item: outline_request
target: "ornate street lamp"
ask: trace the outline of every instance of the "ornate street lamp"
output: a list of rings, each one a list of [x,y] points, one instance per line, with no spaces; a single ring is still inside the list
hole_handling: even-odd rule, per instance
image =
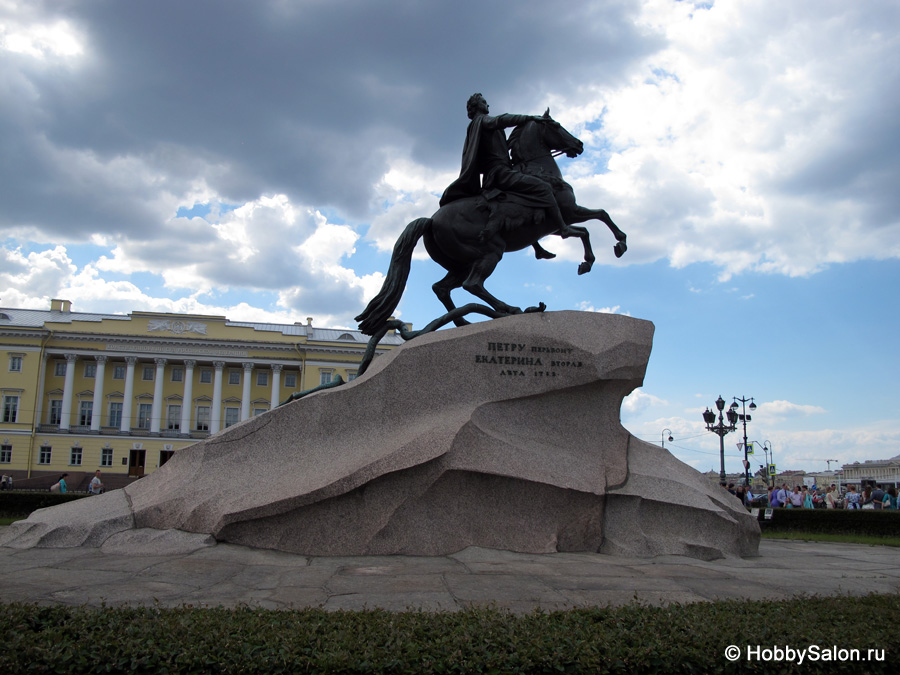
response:
[[[725,484],[726,480],[724,450],[724,436],[728,433],[736,431],[737,414],[733,408],[729,408],[725,416],[728,420],[727,426],[723,417],[723,411],[725,407],[725,401],[720,395],[715,402],[716,409],[718,410],[718,424],[716,424],[716,413],[707,407],[702,415],[708,431],[715,433],[720,437],[720,482]]]
[[[749,487],[750,481],[750,477],[748,455],[748,449],[747,428],[746,423],[752,419],[750,415],[746,413],[747,409],[754,412],[757,407],[751,398],[740,397],[742,398],[733,397],[733,402],[730,407],[730,411],[734,411],[736,418],[742,422],[743,426],[744,470],[744,485]],[[738,403],[741,404],[742,413],[737,414]],[[749,402],[749,406],[745,405]]]
[[[668,428],[664,428],[661,433],[661,445],[664,450],[665,447],[666,434],[668,434],[668,441],[672,442],[674,439],[672,435],[672,431]]]

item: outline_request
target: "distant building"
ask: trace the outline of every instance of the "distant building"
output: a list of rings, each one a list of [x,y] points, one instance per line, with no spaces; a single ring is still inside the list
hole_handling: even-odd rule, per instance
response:
[[[306,324],[274,324],[231,321],[221,316],[136,312],[124,315],[73,312],[69,301],[53,299],[50,310],[0,308],[0,472],[13,476],[16,487],[27,487],[36,479],[70,473],[70,485],[78,489],[82,471],[89,477],[99,467],[105,474],[136,478],[161,466],[177,451],[228,426],[267,411],[297,392],[314,388],[339,376],[346,381],[354,379],[369,338],[354,330],[316,328],[308,318]],[[403,342],[399,336],[390,332],[378,348],[380,353]]]
[[[889,459],[877,460],[869,460],[842,465],[844,484],[865,485],[900,486],[900,454]]]

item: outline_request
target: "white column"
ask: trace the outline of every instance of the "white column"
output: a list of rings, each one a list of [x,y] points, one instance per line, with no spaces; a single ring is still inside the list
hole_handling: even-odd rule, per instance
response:
[[[101,425],[105,368],[108,357],[99,355],[95,357],[97,362],[95,377],[93,403],[90,431],[99,433]]]
[[[124,433],[130,433],[132,420],[132,414],[133,394],[135,365],[137,361],[137,357],[130,356],[125,357],[126,365],[125,389],[124,394],[122,416],[120,431]]]
[[[150,431],[151,434],[159,434],[161,426],[164,371],[167,359],[163,358],[155,358],[156,368],[154,383],[154,393],[151,410]]]
[[[242,362],[243,370],[243,382],[241,406],[241,421],[248,419],[250,415],[251,378],[254,364],[250,362]]]
[[[46,375],[46,369],[49,355],[45,352],[40,364],[39,369],[38,389],[36,403],[36,409],[34,417],[34,423],[35,425],[39,424],[42,417],[43,411],[42,413],[44,399]],[[36,425],[34,429],[38,429]]]
[[[192,398],[193,370],[197,362],[194,360],[185,360],[184,389],[182,407],[182,413],[180,425],[180,434],[185,435],[190,434],[191,426]]]
[[[217,361],[213,364],[215,369],[214,374],[214,388],[212,406],[210,413],[209,430],[211,435],[218,432],[220,428],[222,412],[222,384],[223,370],[225,362]]]
[[[280,404],[280,377],[283,366],[279,364],[271,366],[272,372],[272,379],[271,400],[270,409],[273,409]]]
[[[66,369],[62,407],[59,426],[59,430],[68,430],[71,422],[71,411],[73,395],[75,365],[78,358],[76,354],[65,354],[66,362]]]

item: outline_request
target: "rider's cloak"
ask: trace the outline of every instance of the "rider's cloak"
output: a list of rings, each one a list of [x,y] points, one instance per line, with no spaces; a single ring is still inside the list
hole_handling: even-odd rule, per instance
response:
[[[517,172],[512,167],[506,137],[503,129],[520,125],[534,120],[534,116],[514,114],[504,114],[494,117],[482,114],[474,117],[468,125],[463,151],[460,176],[444,192],[439,203],[442,207],[451,202],[463,198],[477,196],[482,193],[481,174],[485,174],[485,198],[492,199],[505,192],[516,202],[540,208],[556,205],[549,185],[540,179]]]

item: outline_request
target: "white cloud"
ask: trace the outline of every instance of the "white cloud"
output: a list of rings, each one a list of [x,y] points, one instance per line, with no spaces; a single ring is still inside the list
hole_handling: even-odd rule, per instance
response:
[[[437,171],[416,163],[406,158],[398,157],[390,161],[387,171],[375,187],[375,200],[372,207],[376,214],[366,234],[367,239],[374,242],[380,251],[391,251],[397,239],[408,224],[418,218],[432,216],[439,207],[439,196],[447,186],[456,178],[455,174]],[[428,258],[421,243],[415,252],[415,259]]]
[[[251,307],[247,302],[232,307],[241,317],[259,321],[281,321],[297,315],[316,317],[318,325],[350,325],[353,314],[382,286],[382,273],[359,275],[342,262],[354,253],[360,236],[350,226],[331,223],[319,212],[292,204],[285,195],[263,196],[219,215],[215,210],[207,218],[173,218],[162,224],[157,238],[141,239],[112,235],[91,238],[95,245],[116,243],[109,253],[80,269],[73,264],[64,246],[25,256],[18,250],[0,249],[7,262],[0,276],[0,297],[19,306],[48,306],[49,297],[66,297],[81,306],[109,312],[148,311],[184,311],[214,314],[229,310],[204,296],[237,287],[271,291],[279,307]],[[113,274],[129,277],[139,273],[149,274],[161,280],[165,288],[143,290],[127,279],[106,281],[102,275]],[[189,290],[189,297],[179,300],[164,296],[175,295]]]
[[[667,405],[667,402],[651,394],[647,394],[638,388],[625,397],[623,401],[622,408],[623,412],[632,415],[645,410],[653,406],[660,406]]]
[[[30,56],[40,60],[56,57],[75,57],[84,54],[84,38],[68,21],[60,20],[50,23],[24,23],[16,21],[8,15],[0,20],[0,50]],[[13,8],[3,7],[8,11]],[[17,11],[22,7],[15,7]]]
[[[630,316],[630,312],[620,312],[621,306],[617,305],[610,307],[595,308],[589,301],[581,301],[577,306],[580,311],[600,313],[617,314],[621,314],[626,316]]]
[[[629,253],[631,263],[667,256],[676,268],[703,261],[722,267],[721,279],[748,270],[797,276],[808,275],[833,262],[900,256],[900,220],[896,209],[877,220],[866,220],[874,196],[864,189],[866,172],[881,171],[881,165],[867,166],[854,160],[874,132],[896,137],[896,123],[882,111],[877,90],[891,90],[900,81],[896,64],[884,69],[871,67],[900,48],[900,40],[865,10],[842,3],[783,3],[740,1],[704,6],[651,0],[643,4],[642,25],[666,33],[669,47],[648,57],[643,71],[622,88],[601,90],[603,133],[595,139],[610,145],[608,171],[593,175],[582,168],[572,179],[581,201],[603,202],[625,230],[641,227],[642,247]],[[578,108],[581,115],[597,114],[597,104]],[[832,190],[822,190],[823,181],[835,183]],[[895,101],[888,106],[896,114],[900,111]]]

